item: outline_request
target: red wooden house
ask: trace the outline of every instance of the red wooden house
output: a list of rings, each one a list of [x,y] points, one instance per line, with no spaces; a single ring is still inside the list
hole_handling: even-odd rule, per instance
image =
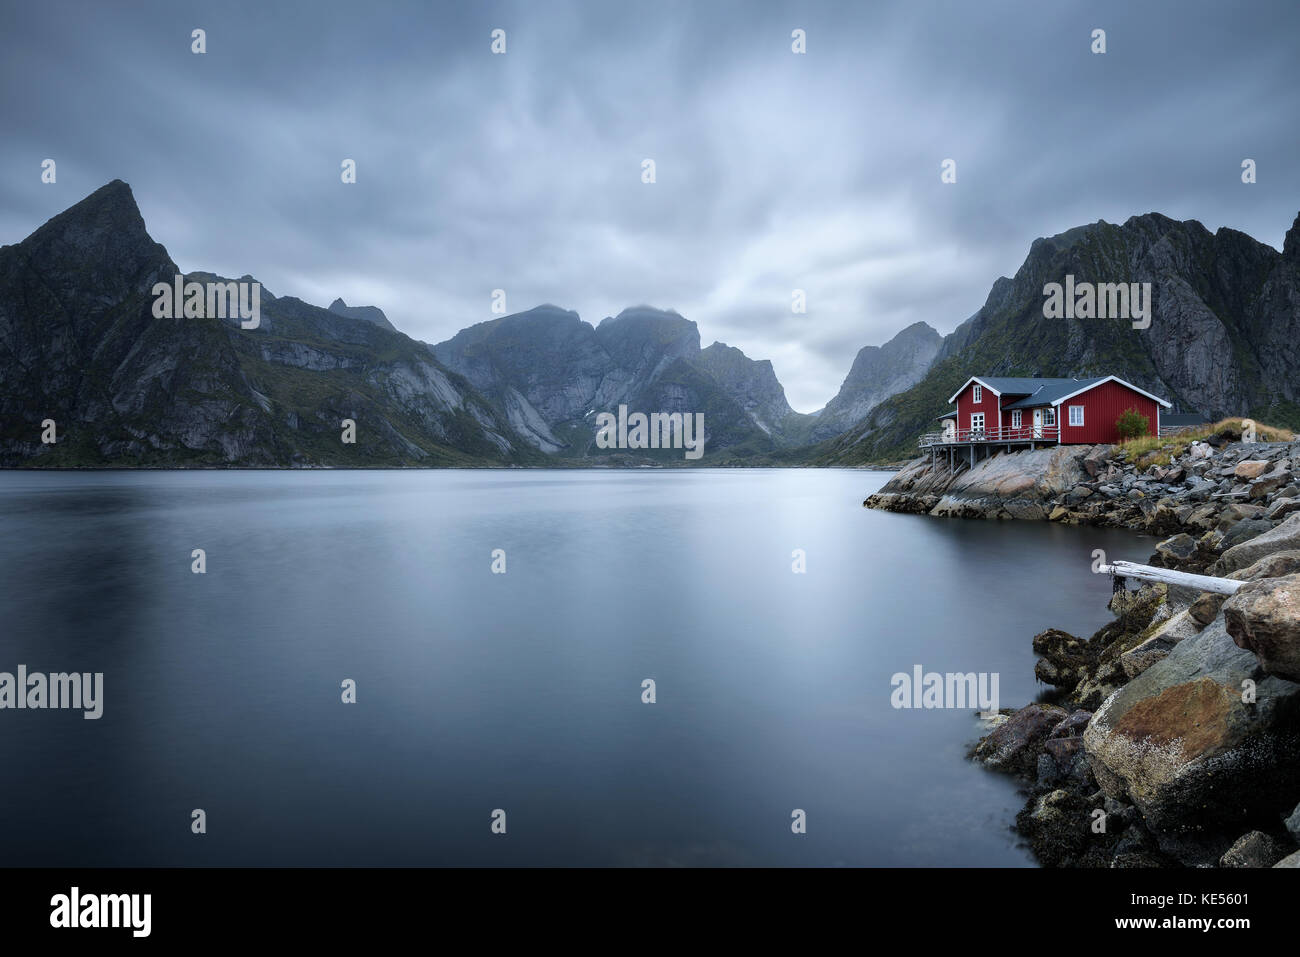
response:
[[[922,448],[938,445],[1005,446],[1051,444],[1091,444],[1120,442],[1115,422],[1130,408],[1147,418],[1149,435],[1159,435],[1161,409],[1170,409],[1172,404],[1114,376],[1081,379],[1029,377],[972,377],[949,399],[956,407],[941,417],[945,430],[921,437]]]

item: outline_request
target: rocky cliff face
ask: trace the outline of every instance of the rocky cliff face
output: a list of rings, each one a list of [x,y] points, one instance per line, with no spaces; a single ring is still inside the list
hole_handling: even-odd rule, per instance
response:
[[[881,402],[912,387],[924,377],[943,345],[943,337],[925,322],[918,322],[906,328],[883,346],[866,346],[859,351],[850,370],[839,391],[818,416],[810,437],[816,442],[839,435],[863,420]]]
[[[235,319],[154,317],[153,283],[171,283],[178,270],[163,247],[151,239],[128,186],[116,180],[45,224],[22,243],[0,248],[0,459],[4,465],[317,465],[470,464],[532,461],[536,454],[466,382],[440,366],[421,345],[383,327],[262,291],[260,327],[245,331]],[[342,442],[343,419],[356,421],[356,443]],[[42,442],[43,421],[54,420],[57,442]],[[186,279],[201,282],[217,280],[212,274],[194,273]]]
[[[1212,233],[1195,221],[1179,222],[1152,212],[1117,225],[1100,222],[1033,243],[1025,261],[1014,277],[996,280],[982,309],[947,338],[932,368],[918,384],[878,405],[860,424],[845,434],[821,461],[842,464],[894,458],[911,453],[910,443],[948,405],[947,399],[972,374],[1078,376],[1113,374],[1212,419],[1241,414],[1278,425],[1300,425],[1300,216],[1290,230],[1282,253],[1228,227]],[[1043,314],[1045,284],[1064,283],[1068,274],[1078,283],[1152,283],[1153,315],[1148,328],[1138,329],[1124,319],[1046,318]]]
[[[790,408],[783,388],[776,376],[770,360],[755,360],[748,358],[741,350],[716,341],[696,357],[694,364],[705,372],[716,382],[726,395],[733,399],[765,434],[772,436],[780,443],[791,444],[796,441],[796,431],[801,423],[811,421],[813,417],[797,414]]]
[[[702,350],[697,325],[674,312],[643,306],[631,308],[592,327],[573,312],[549,305],[480,323],[431,348],[438,360],[466,377],[480,392],[508,407],[511,424],[544,452],[583,457],[601,454],[594,446],[594,416],[626,404],[630,411],[704,412],[709,450],[731,449],[741,455],[766,452],[788,443],[786,428],[800,417],[790,409],[769,362],[755,362],[738,350],[719,343]]]
[[[439,361],[465,377],[479,392],[505,405],[512,420],[532,444],[546,453],[560,451],[567,443],[553,434],[550,427],[578,422],[595,406],[603,408],[619,394],[621,383],[609,379],[610,360],[604,348],[596,341],[591,326],[581,321],[576,313],[548,304],[527,311],[467,327],[449,340],[429,348]]]

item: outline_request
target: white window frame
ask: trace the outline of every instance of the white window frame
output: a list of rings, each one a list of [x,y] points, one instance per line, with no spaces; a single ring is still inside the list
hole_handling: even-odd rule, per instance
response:
[[[971,413],[971,425],[970,429],[972,433],[977,432],[983,432],[985,429],[985,412]],[[975,423],[978,418],[978,425]]]
[[[1020,429],[1022,426],[1022,410],[1013,410],[1011,417],[1011,427],[1014,429]]]
[[[1045,408],[1044,413],[1044,427],[1056,427],[1056,408],[1050,406]]]
[[[1085,423],[1084,405],[1069,405],[1068,420],[1070,427],[1083,427]],[[1078,422],[1075,421],[1075,411],[1078,410]]]
[[[972,392],[972,401],[976,404],[981,404],[983,400],[982,387],[980,384],[976,383],[973,387]]]

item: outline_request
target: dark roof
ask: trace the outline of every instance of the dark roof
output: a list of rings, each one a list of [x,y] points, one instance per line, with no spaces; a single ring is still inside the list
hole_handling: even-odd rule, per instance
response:
[[[1198,413],[1162,413],[1160,417],[1160,423],[1162,427],[1189,427],[1209,423],[1209,419],[1205,415]]]
[[[1044,379],[1036,380],[1041,384],[1038,388],[1024,398],[1003,407],[1007,409],[1023,409],[1048,405],[1063,397],[1087,388],[1104,380],[1107,377],[1096,377],[1085,379]]]
[[[1172,408],[1172,404],[1114,376],[1102,376],[1083,378],[1015,377],[994,377],[972,376],[949,401],[956,401],[958,395],[973,384],[981,383],[996,391],[1004,398],[1016,398],[1016,401],[1003,405],[1003,409],[1022,409],[1057,404],[1066,397],[1085,391],[1110,380],[1148,396],[1166,408]]]
[[[941,415],[936,417],[936,420],[941,420],[947,418],[952,418],[958,416],[958,410],[955,408]]]
[[[977,376],[979,380],[1004,395],[1031,395],[1048,385],[1070,385],[1074,388],[1079,388],[1083,383],[1094,380],[1081,380],[1070,378],[1016,377],[989,377]],[[1060,394],[1066,394],[1074,389],[1066,389]]]

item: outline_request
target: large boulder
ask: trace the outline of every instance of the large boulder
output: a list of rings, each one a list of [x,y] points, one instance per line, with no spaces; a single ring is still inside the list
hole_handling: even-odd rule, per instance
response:
[[[1160,624],[1152,634],[1138,645],[1120,655],[1120,662],[1124,672],[1129,678],[1133,678],[1167,656],[1178,643],[1197,634],[1204,625],[1193,616],[1189,609],[1182,611]]]
[[[1237,645],[1254,653],[1265,673],[1300,683],[1300,574],[1247,583],[1224,603],[1223,608],[1227,630]]]
[[[1263,579],[1282,577],[1300,572],[1300,550],[1286,550],[1266,555],[1244,568],[1231,572],[1225,577],[1235,580],[1251,582]]]
[[[1032,779],[1037,775],[1038,757],[1044,742],[1070,713],[1059,707],[1041,703],[1032,703],[1017,711],[976,745],[972,755],[988,768]]]
[[[1224,849],[1211,840],[1212,835],[1274,825],[1294,804],[1300,789],[1300,686],[1275,676],[1259,675],[1255,655],[1237,647],[1220,618],[1197,635],[1179,642],[1167,655],[1110,696],[1096,712],[1083,737],[1097,782],[1110,797],[1136,805],[1162,849],[1183,859],[1214,864]]]
[[[1095,478],[1104,472],[1107,461],[1115,452],[1114,446],[1108,445],[1097,445],[1090,450],[1081,457],[1080,463],[1089,476]]]
[[[1236,465],[1233,473],[1236,477],[1247,480],[1256,478],[1262,475],[1270,469],[1271,463],[1267,460],[1244,460]]]
[[[1156,554],[1165,560],[1168,565],[1175,568],[1182,567],[1182,563],[1192,558],[1197,553],[1197,541],[1185,533],[1181,533],[1158,543],[1155,547]]]
[[[1239,544],[1245,543],[1272,530],[1273,523],[1264,519],[1243,519],[1232,524],[1224,534],[1221,545],[1223,549],[1228,550]]]
[[[1263,506],[1238,503],[1232,503],[1222,509],[1218,516],[1217,528],[1221,531],[1225,531],[1242,520],[1251,519],[1259,519],[1265,517],[1266,510]]]
[[[1267,555],[1282,551],[1300,549],[1300,513],[1292,513],[1281,524],[1248,540],[1226,550],[1216,564],[1214,574],[1222,575],[1245,568]]]
[[[1281,488],[1289,484],[1292,478],[1292,474],[1289,470],[1279,467],[1264,475],[1252,482],[1248,494],[1248,498],[1253,500],[1265,498]]]
[[[1266,517],[1271,520],[1279,520],[1296,511],[1300,511],[1300,499],[1287,497],[1279,497],[1267,508]]]
[[[1259,830],[1255,830],[1243,836],[1233,844],[1220,860],[1220,866],[1232,868],[1271,868],[1285,856],[1285,850],[1269,835]]]

